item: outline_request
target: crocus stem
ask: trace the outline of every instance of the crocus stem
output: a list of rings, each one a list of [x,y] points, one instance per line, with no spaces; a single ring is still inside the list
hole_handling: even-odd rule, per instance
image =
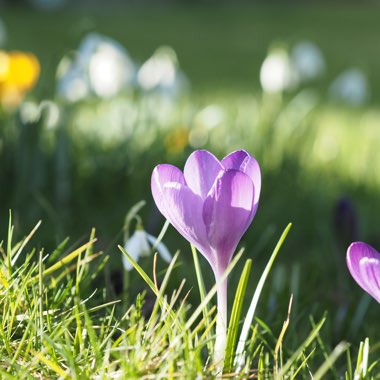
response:
[[[217,286],[217,311],[216,332],[216,336],[214,352],[214,363],[221,375],[223,370],[225,354],[227,335],[227,278],[221,280],[223,272],[221,273],[215,273],[215,275]]]

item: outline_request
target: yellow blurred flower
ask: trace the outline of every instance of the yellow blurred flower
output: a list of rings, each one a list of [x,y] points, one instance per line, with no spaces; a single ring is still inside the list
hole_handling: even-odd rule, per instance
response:
[[[6,108],[12,108],[18,105],[21,101],[25,93],[33,88],[39,76],[40,70],[40,65],[38,59],[32,54],[18,51],[6,52],[0,50],[0,104]]]
[[[180,153],[184,150],[188,143],[189,139],[189,132],[187,128],[183,127],[179,127],[170,132],[166,137],[165,142],[166,151],[170,154],[178,154]]]

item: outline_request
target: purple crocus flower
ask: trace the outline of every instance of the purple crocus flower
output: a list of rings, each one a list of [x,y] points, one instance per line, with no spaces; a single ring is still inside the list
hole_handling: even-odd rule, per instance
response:
[[[218,311],[216,348],[219,361],[223,361],[225,345],[225,334],[227,323],[227,280],[220,282],[221,277],[226,269],[240,240],[252,221],[258,207],[261,185],[261,175],[259,166],[256,160],[245,151],[241,150],[233,152],[220,161],[210,152],[203,150],[199,150],[192,153],[187,160],[183,172],[176,167],[168,164],[158,165],[153,172],[151,182],[153,197],[159,210],[182,235],[201,252],[211,265],[218,285]]]
[[[347,251],[347,257],[346,257],[348,269],[355,280],[359,285],[363,289],[380,303],[380,254],[368,244],[361,242],[355,242],[350,245]]]

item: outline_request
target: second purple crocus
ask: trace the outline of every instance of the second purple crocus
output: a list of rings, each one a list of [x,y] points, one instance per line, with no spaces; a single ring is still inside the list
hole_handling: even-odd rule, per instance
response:
[[[226,269],[241,238],[251,223],[258,207],[261,185],[261,175],[258,163],[250,154],[243,150],[233,152],[220,161],[210,152],[203,150],[199,150],[192,153],[187,160],[183,172],[175,166],[168,164],[157,165],[152,174],[151,183],[153,197],[159,210],[177,230],[184,237],[200,251],[210,264],[213,270],[216,280],[219,285],[217,294],[218,298],[218,310],[216,352],[217,360],[223,361],[225,346],[225,335],[227,323],[227,279],[221,283],[220,279]]]
[[[368,244],[361,242],[355,242],[350,245],[347,251],[347,255],[346,259],[348,268],[352,276],[361,288],[373,297],[376,301],[380,303],[380,253],[378,252]]]

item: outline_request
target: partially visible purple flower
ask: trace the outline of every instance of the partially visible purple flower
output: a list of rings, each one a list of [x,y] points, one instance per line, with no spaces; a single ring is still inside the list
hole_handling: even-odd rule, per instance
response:
[[[350,245],[347,251],[347,255],[346,259],[348,268],[351,274],[360,287],[373,297],[376,301],[380,303],[380,253],[378,252],[368,244],[361,242],[355,242]]]

